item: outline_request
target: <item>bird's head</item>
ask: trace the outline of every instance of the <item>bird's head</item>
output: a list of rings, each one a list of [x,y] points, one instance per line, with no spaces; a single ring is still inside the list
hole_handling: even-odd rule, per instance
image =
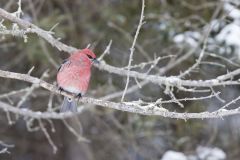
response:
[[[99,62],[96,57],[96,56],[90,49],[86,48],[80,51],[78,51],[71,56],[72,57],[75,59],[79,59],[80,57],[84,55],[85,56],[87,56],[90,61],[94,63],[99,63]]]

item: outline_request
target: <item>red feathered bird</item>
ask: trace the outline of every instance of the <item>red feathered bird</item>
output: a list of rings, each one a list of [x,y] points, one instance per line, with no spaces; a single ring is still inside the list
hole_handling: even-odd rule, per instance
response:
[[[68,59],[66,59],[60,67],[59,66],[57,77],[57,83],[60,90],[60,91],[64,91],[75,94],[78,98],[79,97],[83,96],[86,92],[87,91],[90,78],[91,74],[91,69],[92,63],[97,62],[98,62],[96,59],[96,55],[89,49],[84,49],[80,51],[77,51],[71,55]],[[77,104],[75,100],[70,98],[64,97],[64,100],[60,110],[62,112],[70,111],[75,112],[77,111]]]

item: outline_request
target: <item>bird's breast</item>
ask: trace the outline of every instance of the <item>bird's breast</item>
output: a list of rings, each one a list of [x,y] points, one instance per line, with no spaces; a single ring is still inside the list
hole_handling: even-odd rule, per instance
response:
[[[80,93],[84,94],[86,92],[90,78],[91,70],[91,66],[88,65],[83,63],[79,64],[80,63],[71,62],[63,65],[61,69],[58,73],[57,78],[57,82],[60,87],[61,87],[65,90],[72,93],[76,93],[76,94]]]

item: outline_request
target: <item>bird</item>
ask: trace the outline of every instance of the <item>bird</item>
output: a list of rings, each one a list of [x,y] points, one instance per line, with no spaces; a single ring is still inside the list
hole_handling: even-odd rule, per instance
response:
[[[99,62],[96,57],[95,53],[93,53],[90,49],[86,48],[81,50],[76,51],[70,55],[70,57],[63,61],[63,62],[58,69],[57,76],[57,84],[60,91],[64,91],[75,95],[75,97],[81,98],[87,91],[91,75],[91,67],[93,63],[99,63]],[[64,99],[60,109],[60,112],[77,112],[77,102],[72,98],[64,97]]]

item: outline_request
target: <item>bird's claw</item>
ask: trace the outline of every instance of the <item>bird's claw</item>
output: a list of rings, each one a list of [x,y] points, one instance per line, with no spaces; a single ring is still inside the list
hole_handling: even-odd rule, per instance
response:
[[[63,91],[65,90],[61,87],[58,88],[58,89],[61,95],[62,90]]]
[[[78,102],[81,97],[82,99],[82,94],[80,93],[78,94],[74,97],[78,98]]]

